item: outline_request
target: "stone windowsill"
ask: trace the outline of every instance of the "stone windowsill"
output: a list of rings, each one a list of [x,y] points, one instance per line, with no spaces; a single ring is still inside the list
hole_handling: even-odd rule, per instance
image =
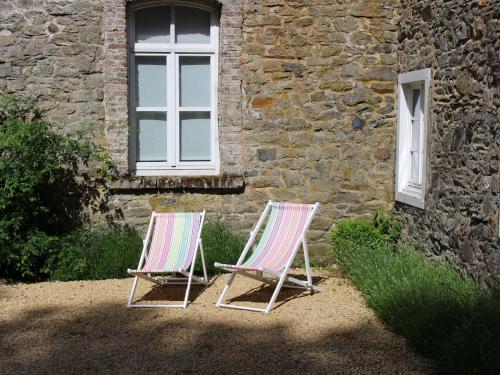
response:
[[[205,176],[201,177],[191,176],[167,176],[157,177],[121,176],[118,180],[113,182],[110,187],[111,191],[115,193],[126,192],[152,192],[172,190],[179,190],[183,191],[192,190],[197,191],[204,190],[208,191],[212,190],[228,192],[234,192],[243,191],[245,184],[243,175],[222,175],[220,176]]]

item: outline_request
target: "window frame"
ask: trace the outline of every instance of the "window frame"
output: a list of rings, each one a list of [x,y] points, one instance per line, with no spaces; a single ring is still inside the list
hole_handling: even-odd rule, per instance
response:
[[[144,2],[130,5],[127,21],[128,29],[128,68],[129,78],[128,82],[129,106],[129,171],[138,176],[186,176],[219,175],[220,169],[218,119],[218,105],[219,23],[217,10],[213,7],[195,2],[185,1],[164,0]],[[179,67],[179,56],[191,56],[210,57],[210,107],[195,107],[196,111],[210,112],[210,161],[180,161],[180,110]],[[136,69],[135,56],[166,56],[167,72],[167,107],[138,107],[136,101]],[[137,132],[136,113],[141,111],[152,112],[157,111],[167,113],[167,134],[168,140],[167,161],[148,161],[142,162],[137,160]],[[197,44],[175,43],[175,9],[179,6],[196,8],[209,12],[210,16],[210,44]],[[157,6],[170,6],[170,36],[169,43],[135,43],[135,15],[138,10]]]
[[[429,108],[430,96],[429,96],[431,72],[430,68],[402,73],[398,75],[398,88],[397,92],[398,98],[397,131],[396,168],[396,177],[395,200],[423,209],[425,208],[425,196],[427,181],[427,141],[429,122]],[[411,172],[412,164],[411,159],[413,119],[411,115],[411,108],[413,91],[415,87],[420,87],[420,101],[423,106],[419,137],[419,148],[420,152],[419,159],[419,177],[420,185],[411,181]]]

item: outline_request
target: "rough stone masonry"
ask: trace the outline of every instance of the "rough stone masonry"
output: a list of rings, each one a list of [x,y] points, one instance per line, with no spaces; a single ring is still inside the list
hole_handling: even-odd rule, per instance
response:
[[[496,129],[490,78],[493,70],[481,67],[491,40],[495,5],[484,0],[470,8],[473,15],[462,29],[449,23],[450,15],[443,11],[451,2],[377,0],[332,1],[328,0],[220,0],[219,104],[219,132],[221,175],[216,177],[140,178],[128,174],[128,159],[127,2],[123,0],[0,0],[0,92],[30,92],[49,110],[47,119],[69,134],[83,131],[107,148],[119,167],[123,177],[113,186],[110,207],[127,222],[140,227],[146,223],[152,210],[208,210],[210,216],[229,220],[238,230],[249,231],[268,199],[321,203],[321,209],[313,223],[309,238],[315,257],[325,257],[330,247],[329,232],[340,219],[369,216],[376,207],[391,208],[394,203],[394,175],[396,122],[395,99],[397,72],[424,66],[432,66],[436,82],[453,82],[452,75],[459,71],[448,67],[461,65],[459,98],[452,98],[448,86],[437,85],[432,92],[448,104],[433,109],[433,127],[442,126],[440,138],[433,138],[433,144],[451,142],[458,149],[442,148],[429,166],[442,182],[425,212],[399,206],[408,239],[422,236],[432,251],[457,255],[450,257],[481,279],[489,279],[498,269],[494,240],[484,240],[493,233],[491,221],[498,207],[478,200],[485,194],[498,198],[498,140],[491,143],[486,136]],[[440,200],[444,191],[457,195],[453,174],[465,183],[460,191],[470,190],[479,180],[483,187],[473,204],[465,197],[455,202],[456,210],[439,210],[450,202]],[[489,159],[488,172],[476,173],[480,163],[466,164],[466,154],[477,148]],[[459,118],[470,118],[453,113],[461,106],[468,108],[489,108],[487,112],[474,110],[470,122],[476,124],[473,128],[458,123]],[[470,61],[456,62],[455,49],[466,52],[468,39],[473,44]],[[484,16],[487,25],[479,38],[468,27]],[[465,251],[469,228],[474,228],[475,239]],[[436,37],[434,32],[452,30],[455,36]],[[451,220],[456,231],[437,230]],[[481,96],[481,87],[487,87],[490,94]],[[479,69],[465,69],[466,64],[476,64]],[[453,156],[461,153],[465,156],[459,161]],[[464,1],[458,8],[468,12]]]
[[[500,128],[499,124],[500,32],[500,4],[494,1],[425,1],[412,2],[403,8],[398,32],[400,72],[428,67],[432,68],[431,113],[429,130],[428,177],[429,184],[424,211],[402,204],[396,206],[401,215],[406,238],[430,255],[451,261],[483,283],[500,290],[500,242],[498,229],[500,177]]]

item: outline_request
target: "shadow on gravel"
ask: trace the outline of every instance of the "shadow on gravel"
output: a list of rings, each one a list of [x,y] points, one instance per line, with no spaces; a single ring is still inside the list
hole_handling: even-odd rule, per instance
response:
[[[262,284],[259,286],[251,289],[244,293],[227,299],[226,303],[250,302],[268,304],[274,291],[275,291],[276,285],[268,285]],[[285,303],[294,299],[309,296],[311,292],[301,289],[289,288],[283,287],[278,295],[275,303],[273,306],[273,310],[277,309]],[[313,276],[313,285],[319,286],[327,280],[325,277]],[[301,280],[306,280],[306,276],[291,275]]]
[[[75,374],[98,373],[219,374],[286,374],[295,373],[318,374],[368,374],[423,373],[424,366],[408,360],[409,356],[398,343],[380,334],[380,328],[367,324],[348,329],[336,329],[321,333],[312,332],[309,338],[296,337],[285,323],[269,321],[269,315],[249,314],[239,322],[231,321],[226,312],[215,311],[210,319],[192,314],[176,314],[170,311],[146,309],[129,310],[121,304],[105,304],[85,307],[79,314],[65,309],[36,309],[20,315],[14,320],[0,324],[0,374]]]
[[[172,303],[181,302],[185,299],[186,285],[165,285],[161,286],[151,284],[153,285],[150,291],[145,294],[136,301],[158,302],[165,303]],[[207,286],[203,285],[192,285],[189,296],[189,302],[192,303],[206,290]]]

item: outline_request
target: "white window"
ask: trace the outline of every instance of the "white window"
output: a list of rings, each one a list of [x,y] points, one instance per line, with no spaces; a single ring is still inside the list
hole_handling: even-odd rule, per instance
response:
[[[424,69],[400,74],[398,78],[398,102],[397,147],[396,188],[396,200],[424,209],[426,178],[426,146],[428,119],[428,110],[430,75],[430,69]]]
[[[183,1],[153,1],[131,5],[129,21],[129,93],[131,129],[130,154],[131,169],[138,175],[214,175],[219,173],[219,161],[217,115],[218,27],[216,13],[213,8]]]

